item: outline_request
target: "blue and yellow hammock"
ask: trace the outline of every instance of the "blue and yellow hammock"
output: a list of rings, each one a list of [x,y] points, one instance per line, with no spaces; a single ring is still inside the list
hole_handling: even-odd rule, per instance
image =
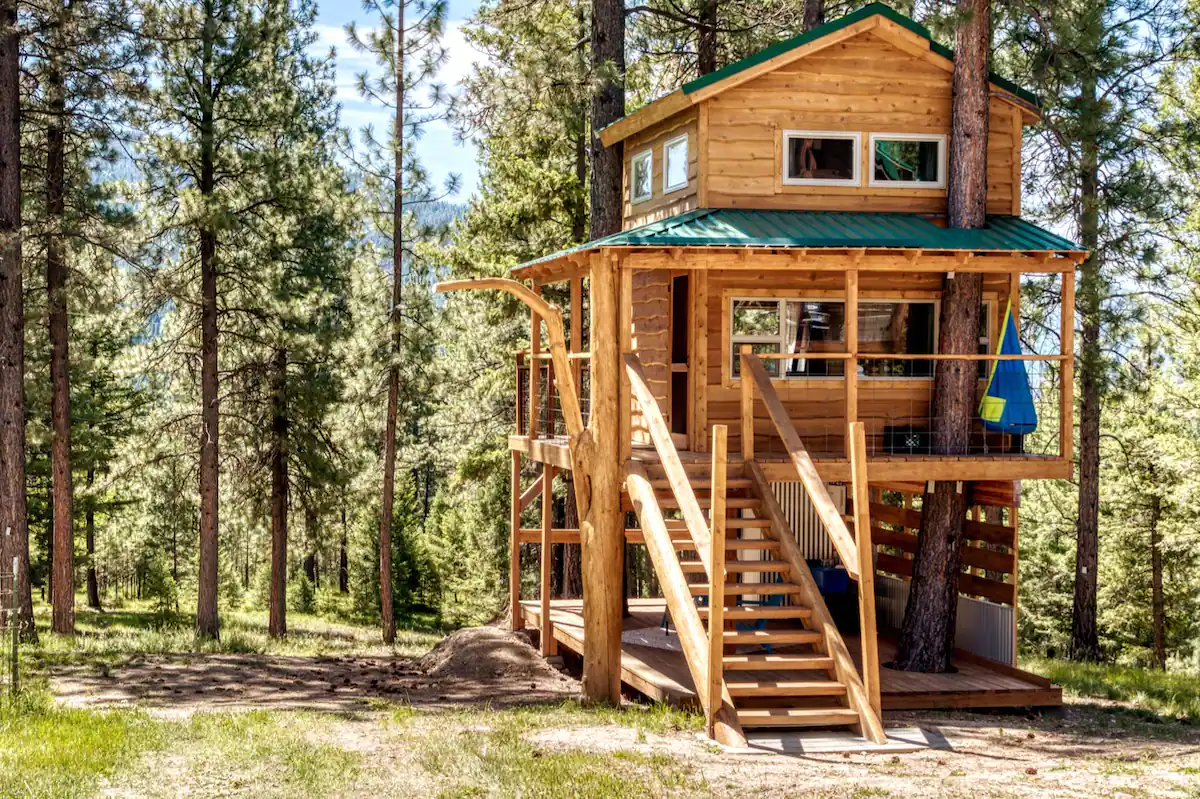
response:
[[[1037,430],[1038,420],[1024,360],[1013,359],[995,361],[985,392],[980,402],[979,411],[984,426],[987,430],[1017,435],[1025,435]],[[1021,350],[1016,323],[1012,317],[1011,300],[1006,310],[997,355],[1021,355]]]

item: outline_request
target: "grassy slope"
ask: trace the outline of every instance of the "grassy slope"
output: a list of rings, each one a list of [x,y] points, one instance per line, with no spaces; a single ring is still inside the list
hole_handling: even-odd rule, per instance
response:
[[[1200,676],[1190,672],[1162,672],[1138,668],[1112,665],[1074,663],[1060,660],[1040,659],[1022,660],[1022,666],[1045,676],[1063,687],[1065,692],[1070,696],[1120,702],[1165,721],[1174,720],[1190,724],[1200,724]]]

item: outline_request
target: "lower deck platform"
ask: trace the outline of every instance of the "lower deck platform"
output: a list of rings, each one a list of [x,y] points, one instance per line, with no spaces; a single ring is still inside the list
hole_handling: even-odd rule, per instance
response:
[[[1003,708],[1062,705],[1061,688],[1042,677],[959,650],[952,661],[957,673],[923,674],[880,669],[881,702],[884,710],[927,709]],[[697,702],[693,683],[676,636],[665,632],[661,626],[666,607],[664,599],[634,599],[629,602],[631,616],[625,620],[622,647],[622,682],[655,701],[684,705]],[[559,646],[582,656],[584,635],[582,600],[556,599],[551,601],[551,619],[554,638]],[[525,626],[541,630],[540,605],[536,600],[521,602]],[[895,656],[895,643],[887,638],[879,639],[880,661],[886,663]],[[847,647],[861,668],[858,637],[846,636]],[[759,671],[756,676],[769,681],[773,672]]]

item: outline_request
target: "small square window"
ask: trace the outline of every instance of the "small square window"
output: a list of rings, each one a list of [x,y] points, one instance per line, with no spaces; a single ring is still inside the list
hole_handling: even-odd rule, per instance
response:
[[[642,202],[650,199],[652,195],[653,150],[647,150],[632,157],[631,165],[630,190],[632,204]]]
[[[688,136],[685,134],[665,143],[664,150],[663,190],[664,194],[684,188],[688,185]]]
[[[875,186],[908,185],[932,188],[941,188],[945,186],[945,148],[946,136],[896,134],[871,134],[871,171],[870,184]]]
[[[783,183],[790,185],[829,185],[860,186],[859,163],[859,147],[862,137],[857,133],[811,131],[784,131],[783,154]]]

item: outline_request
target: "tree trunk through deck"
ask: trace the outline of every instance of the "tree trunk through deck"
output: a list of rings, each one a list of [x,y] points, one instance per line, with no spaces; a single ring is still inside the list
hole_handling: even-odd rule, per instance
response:
[[[1162,512],[1162,497],[1156,494],[1151,497],[1151,505],[1149,511],[1149,525],[1151,556],[1152,598],[1152,618],[1155,664],[1158,669],[1165,670],[1167,658],[1165,624],[1165,608],[1163,588],[1163,567],[1161,547],[1161,534],[1159,528]]]
[[[392,306],[390,310],[391,344],[384,446],[384,468],[379,540],[380,596],[382,638],[386,644],[394,643],[396,632],[392,578],[392,528],[394,503],[399,393],[399,360],[402,347],[401,310],[403,295],[403,136],[404,70],[404,2],[398,2],[396,31],[397,47],[395,59],[395,110],[393,166],[393,271]]]
[[[271,370],[271,405],[272,413],[270,462],[271,482],[270,510],[271,516],[271,558],[269,616],[269,635],[277,639],[286,636],[287,539],[288,535],[288,481],[287,448],[288,422],[286,388],[287,350],[280,348],[274,354]]]
[[[824,23],[824,0],[805,0],[804,4],[803,25],[804,31],[810,31]]]
[[[590,239],[596,239],[618,232],[622,226],[622,167],[623,147],[620,143],[606,148],[595,133],[625,115],[625,9],[622,0],[592,0],[591,53],[593,78],[604,75],[604,82],[592,98],[591,198]]]
[[[926,491],[909,596],[896,663],[901,670],[923,672],[950,671],[955,631],[962,539],[970,486],[951,481],[935,483],[932,491]],[[956,25],[951,148],[949,161],[947,217],[951,228],[980,228],[986,224],[987,148],[989,121],[988,71],[991,33],[989,0],[958,0],[959,21]],[[935,372],[932,427],[934,451],[940,454],[964,454],[968,451],[977,375],[974,361],[940,361]],[[982,298],[982,274],[958,273],[945,279],[940,307],[939,353],[976,353]]]
[[[1100,275],[1098,194],[1099,176],[1098,128],[1101,123],[1095,76],[1085,75],[1080,91],[1081,185],[1080,235],[1082,247],[1090,252],[1080,269],[1076,300],[1081,322],[1079,360],[1080,403],[1079,424],[1079,475],[1076,566],[1072,619],[1071,659],[1094,662],[1100,659],[1097,621],[1099,488],[1099,446],[1101,422],[1101,387],[1104,369],[1100,344],[1101,279]]]
[[[349,594],[348,538],[346,515],[344,506],[341,510],[341,515],[342,529],[339,547],[338,581],[339,593],[344,594]]]
[[[578,598],[582,596],[582,577],[580,551],[580,544],[563,544],[563,579],[562,594],[564,598]],[[573,472],[569,470],[563,473],[565,488],[564,519],[564,529],[579,529],[578,507],[574,496],[573,479]]]
[[[71,431],[67,273],[62,239],[65,207],[65,131],[65,88],[61,71],[52,67],[47,73],[46,88],[49,99],[49,116],[46,133],[45,201],[48,220],[45,242],[45,257],[48,303],[48,331],[51,350],[50,365],[52,397],[51,402],[52,541],[53,561],[51,630],[60,634],[74,634],[75,628],[73,506],[73,491],[71,465]],[[66,21],[60,18],[55,21],[56,35]]]
[[[15,557],[19,563],[16,586],[23,640],[35,642],[38,635],[34,626],[30,574],[25,469],[24,322],[21,248],[20,87],[17,6],[14,0],[0,0],[0,571],[8,572]]]

